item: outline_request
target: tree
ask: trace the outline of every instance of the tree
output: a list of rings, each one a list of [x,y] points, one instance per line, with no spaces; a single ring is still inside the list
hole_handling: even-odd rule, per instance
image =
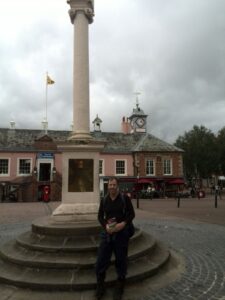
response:
[[[219,167],[220,175],[225,174],[225,127],[224,127],[218,132],[217,139],[217,147],[218,151]]]
[[[211,177],[213,173],[218,173],[219,163],[217,147],[217,143],[216,136],[209,130],[206,127],[194,125],[193,129],[183,135],[178,137],[175,143],[176,146],[184,150],[184,154],[183,158],[184,164],[184,169],[185,175],[189,178],[196,177],[202,178],[206,178]]]

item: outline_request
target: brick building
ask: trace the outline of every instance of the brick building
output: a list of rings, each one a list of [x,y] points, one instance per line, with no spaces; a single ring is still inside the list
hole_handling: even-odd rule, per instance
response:
[[[147,117],[137,104],[129,118],[122,117],[121,132],[101,132],[101,119],[97,116],[93,122],[95,130],[91,133],[94,138],[105,140],[106,144],[100,155],[99,168],[100,188],[103,194],[106,190],[106,183],[109,176],[118,176],[121,180],[122,188],[131,190],[138,189],[146,189],[148,185],[153,186],[164,194],[175,190],[184,183],[183,173],[182,150],[155,137],[146,131]],[[10,129],[4,128],[0,129],[0,201],[14,200],[18,201],[61,200],[61,181],[62,168],[61,153],[57,147],[57,143],[66,141],[71,132],[67,131],[43,130],[16,129],[13,125]]]

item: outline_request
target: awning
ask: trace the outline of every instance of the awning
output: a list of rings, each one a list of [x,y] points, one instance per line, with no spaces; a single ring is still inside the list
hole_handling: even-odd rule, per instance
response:
[[[141,178],[136,181],[141,184],[155,182],[156,180],[157,179],[147,178]]]
[[[130,178],[124,177],[120,177],[119,180],[119,182],[136,182],[137,180],[137,178]]]
[[[167,181],[168,184],[184,184],[184,182],[185,184],[184,179],[180,179],[178,178],[176,179],[172,179]]]

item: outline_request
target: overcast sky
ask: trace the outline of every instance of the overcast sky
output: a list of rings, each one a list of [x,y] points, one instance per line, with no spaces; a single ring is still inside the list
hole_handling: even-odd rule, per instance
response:
[[[141,92],[139,99],[140,106],[148,116],[148,132],[169,142],[174,142],[177,137],[192,128],[194,124],[204,126],[216,133],[225,125],[225,0],[95,0],[95,14],[94,23],[90,25],[90,125],[97,114],[102,120],[102,131],[120,131],[121,120],[123,116],[130,116],[135,105],[135,92]],[[16,121],[16,128],[25,128],[40,129],[45,113],[45,75],[47,70],[56,84],[48,86],[48,115],[49,129],[58,129],[69,130],[72,122],[72,88],[73,38],[73,28],[68,15],[69,6],[65,0],[0,0],[0,127],[9,127],[10,120]]]

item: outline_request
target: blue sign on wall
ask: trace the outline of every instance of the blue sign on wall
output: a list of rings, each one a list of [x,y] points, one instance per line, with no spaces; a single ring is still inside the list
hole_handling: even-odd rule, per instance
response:
[[[44,153],[38,153],[38,158],[47,159],[53,159],[54,158],[54,154],[52,153],[46,152],[42,152]]]

